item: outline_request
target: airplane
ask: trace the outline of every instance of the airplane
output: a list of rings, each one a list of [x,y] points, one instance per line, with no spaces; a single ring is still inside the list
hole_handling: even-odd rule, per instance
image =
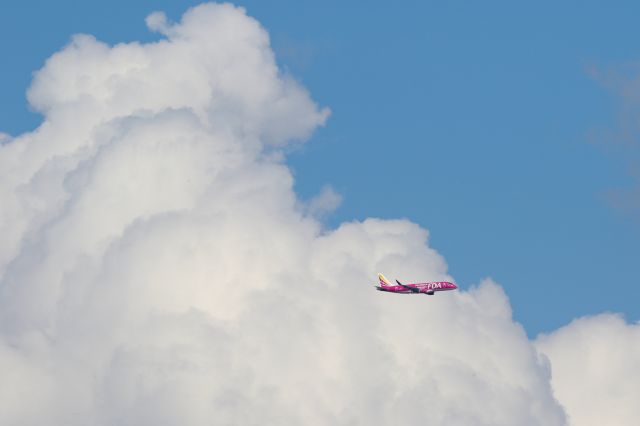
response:
[[[458,288],[456,284],[449,282],[442,281],[410,284],[403,284],[396,280],[397,285],[391,285],[387,279],[385,278],[383,274],[379,273],[378,275],[380,286],[375,286],[377,290],[382,291],[404,294],[413,294],[411,293],[420,294],[433,295],[438,291],[443,291],[454,290]]]

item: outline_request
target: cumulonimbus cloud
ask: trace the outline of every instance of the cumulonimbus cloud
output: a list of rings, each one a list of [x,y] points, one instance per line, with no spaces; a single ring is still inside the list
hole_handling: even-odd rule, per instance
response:
[[[343,224],[334,230],[325,230],[315,216],[340,201],[330,189],[304,208],[293,191],[293,178],[283,159],[283,147],[304,140],[327,119],[328,110],[319,108],[302,86],[277,68],[266,31],[242,9],[231,5],[205,4],[186,11],[179,23],[169,23],[163,14],[153,13],[146,23],[165,37],[156,43],[107,45],[87,35],[78,35],[39,70],[27,95],[32,106],[43,114],[43,122],[35,131],[19,135],[0,146],[0,372],[0,424],[31,425],[54,424],[77,425],[333,424],[562,425],[581,405],[565,404],[573,378],[564,374],[565,345],[578,330],[574,327],[538,341],[539,352],[512,317],[509,302],[501,287],[488,279],[467,291],[440,297],[383,297],[368,286],[378,270],[409,277],[448,278],[446,262],[427,244],[428,232],[407,220],[368,220]]]

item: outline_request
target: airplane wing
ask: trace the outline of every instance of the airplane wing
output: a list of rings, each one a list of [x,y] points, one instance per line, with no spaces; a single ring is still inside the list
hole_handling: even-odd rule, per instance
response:
[[[415,293],[420,293],[420,290],[416,288],[405,285],[401,283],[396,279],[396,283],[401,286]]]
[[[434,296],[434,290],[432,289],[426,290],[428,291],[421,290],[415,287],[411,287],[403,284],[401,283],[396,279],[396,283],[401,286],[413,292],[414,293],[421,293],[432,296],[433,294]]]

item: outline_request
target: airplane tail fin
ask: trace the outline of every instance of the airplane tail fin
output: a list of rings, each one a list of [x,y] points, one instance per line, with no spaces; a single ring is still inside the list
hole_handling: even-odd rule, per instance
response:
[[[390,284],[383,274],[381,273],[378,274],[379,281],[381,286],[390,286]]]

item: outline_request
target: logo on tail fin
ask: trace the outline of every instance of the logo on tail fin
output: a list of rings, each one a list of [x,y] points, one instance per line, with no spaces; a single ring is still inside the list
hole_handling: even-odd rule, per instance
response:
[[[389,282],[388,281],[382,273],[379,273],[378,275],[379,281],[382,287],[383,286],[390,286]]]

